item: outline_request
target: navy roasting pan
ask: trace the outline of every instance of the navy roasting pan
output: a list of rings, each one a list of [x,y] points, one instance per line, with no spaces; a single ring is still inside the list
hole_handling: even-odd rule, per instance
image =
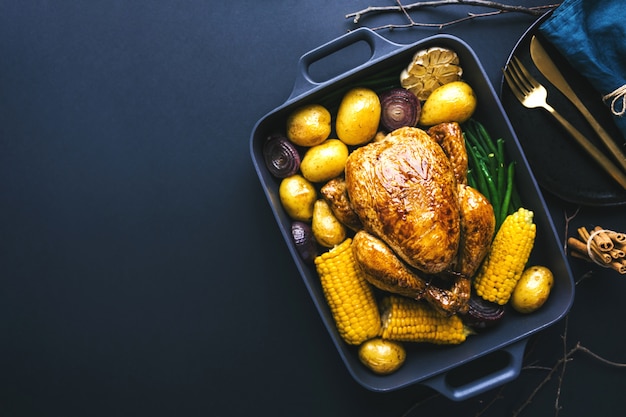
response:
[[[333,40],[303,55],[298,61],[296,79],[291,95],[283,104],[268,113],[256,123],[250,138],[250,150],[253,163],[275,219],[304,283],[337,350],[352,377],[365,388],[377,392],[391,391],[419,383],[429,386],[452,400],[460,401],[487,391],[516,378],[520,373],[526,342],[531,335],[554,324],[566,315],[574,300],[574,283],[570,269],[544,200],[515,134],[495,92],[475,54],[467,44],[459,38],[448,35],[435,35],[407,45],[393,43],[367,28],[361,28]],[[407,345],[407,358],[405,364],[395,373],[383,376],[374,374],[360,363],[355,346],[348,345],[340,338],[327,305],[314,267],[301,260],[292,241],[290,229],[292,221],[282,209],[278,193],[279,181],[268,172],[263,159],[262,146],[266,138],[274,132],[284,131],[286,119],[290,112],[301,105],[313,103],[332,92],[347,86],[357,84],[359,80],[393,67],[398,68],[398,74],[411,60],[416,51],[435,46],[440,46],[452,49],[459,55],[463,69],[463,79],[471,85],[478,97],[478,107],[474,115],[494,137],[504,137],[507,156],[516,162],[516,182],[524,206],[535,213],[537,236],[529,264],[543,264],[553,271],[555,282],[548,302],[535,313],[524,315],[508,310],[502,322],[492,329],[469,337],[465,343],[454,346]],[[316,65],[354,47],[369,48],[369,58],[362,63],[320,82],[314,80],[311,71]]]

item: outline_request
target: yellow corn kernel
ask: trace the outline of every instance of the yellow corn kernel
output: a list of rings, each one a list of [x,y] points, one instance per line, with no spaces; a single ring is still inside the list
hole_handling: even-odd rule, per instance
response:
[[[459,316],[455,315],[449,316],[444,315],[425,302],[394,295],[388,295],[381,300],[382,326],[381,336],[385,339],[407,342],[423,342],[435,344],[461,344],[471,332],[463,323]]]
[[[533,212],[521,207],[517,212],[508,215],[497,232],[489,252],[479,271],[473,280],[474,289],[479,296],[488,301],[503,305],[509,301],[513,290],[523,272],[533,247],[536,233],[536,226],[533,222]]]
[[[330,250],[315,258],[315,263],[325,297],[335,321],[340,336],[349,344],[357,345],[379,334],[380,328],[380,316],[377,303],[372,288],[365,278],[364,273],[357,264],[354,258],[352,248],[352,239],[348,238]]]

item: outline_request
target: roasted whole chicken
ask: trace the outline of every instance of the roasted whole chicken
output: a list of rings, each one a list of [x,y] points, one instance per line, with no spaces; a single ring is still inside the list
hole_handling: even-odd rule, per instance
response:
[[[353,249],[355,257],[373,285],[387,291],[418,299],[425,299],[447,315],[466,311],[470,294],[470,279],[487,253],[494,233],[495,219],[492,206],[483,195],[466,184],[467,155],[461,129],[457,123],[445,123],[431,128],[427,131],[418,128],[406,127],[395,130],[383,138],[356,149],[350,155],[345,166],[345,184],[336,183],[321,192],[327,200],[339,202],[343,218],[349,217],[347,212],[352,210],[360,222],[352,221],[353,229],[359,228],[354,237]]]

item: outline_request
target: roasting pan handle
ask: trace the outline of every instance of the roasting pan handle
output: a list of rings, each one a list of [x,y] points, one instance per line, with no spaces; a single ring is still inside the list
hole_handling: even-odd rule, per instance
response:
[[[338,77],[348,75],[358,71],[374,62],[385,58],[390,53],[395,51],[399,48],[405,46],[390,41],[368,28],[359,28],[346,34],[316,48],[308,52],[301,57],[298,62],[297,73],[293,89],[288,100],[291,101],[305,93],[309,92],[314,89],[328,84],[334,82]],[[367,60],[359,65],[343,73],[324,81],[319,82],[312,79],[310,72],[310,68],[312,64],[361,41],[364,41],[369,45],[371,54]]]
[[[457,401],[461,401],[485,392],[517,378],[521,370],[526,344],[528,339],[524,339],[500,349],[509,356],[509,361],[506,366],[489,374],[467,383],[461,386],[455,386],[451,385],[447,378],[449,373],[443,373],[427,380],[421,383],[432,388],[452,400]]]

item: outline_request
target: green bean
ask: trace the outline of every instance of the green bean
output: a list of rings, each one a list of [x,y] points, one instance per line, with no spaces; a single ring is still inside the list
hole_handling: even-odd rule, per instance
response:
[[[476,128],[478,137],[482,139],[483,141],[487,146],[493,153],[497,153],[497,149],[496,146],[488,133],[484,127],[481,123],[475,120],[473,120],[475,128]]]
[[[498,189],[500,195],[504,195],[505,191],[507,187],[506,171],[505,164],[506,164],[504,154],[504,141],[502,138],[498,138],[496,141],[497,152],[496,157],[498,161],[497,176]]]
[[[504,196],[501,208],[500,217],[502,221],[509,213],[513,211],[513,209],[510,205],[514,187],[514,162],[511,162],[507,169],[507,187]]]
[[[477,189],[491,202],[491,197],[489,191],[485,178],[479,166],[480,164],[478,154],[478,150],[472,146],[467,146],[468,153],[471,163],[473,167],[476,171],[476,180],[478,187]]]
[[[487,156],[487,161],[489,168],[490,175],[495,178],[498,176],[493,174],[497,174],[498,168],[498,162],[494,153],[489,153]]]
[[[490,201],[494,209],[494,213],[496,217],[496,224],[499,225],[500,223],[500,217],[499,219],[501,200],[500,202],[500,197],[497,193],[497,190],[493,179],[490,174],[486,165],[484,164],[479,164],[481,170],[484,176],[489,192],[492,197]]]
[[[466,137],[466,141],[467,139],[471,145],[474,146],[478,149],[478,154],[481,155],[486,155],[488,152],[478,140],[474,134],[471,130],[467,129],[465,133]]]
[[[484,155],[488,153],[487,149],[484,148],[484,145],[478,136],[478,133],[475,128],[475,123],[474,119],[471,119],[465,124],[464,129],[466,132],[469,139],[473,145],[477,146],[481,149],[481,153]]]
[[[503,162],[500,162],[498,166],[497,172],[497,176],[498,192],[500,196],[504,196],[506,190],[508,186],[508,180],[506,174],[506,168]]]
[[[498,160],[502,165],[503,166],[505,165],[504,146],[504,139],[500,138],[498,138],[496,142],[497,148],[497,154]]]
[[[475,179],[473,170],[469,169],[467,175],[467,181],[469,186],[475,189],[478,189],[478,187],[476,179]]]
[[[474,176],[476,187],[491,203],[494,209],[497,227],[501,225],[507,215],[511,214],[518,208],[522,206],[521,200],[515,182],[515,161],[508,163],[506,159],[505,140],[501,137],[494,141],[483,125],[474,119],[470,119],[463,127],[469,159],[469,167],[475,170]]]

